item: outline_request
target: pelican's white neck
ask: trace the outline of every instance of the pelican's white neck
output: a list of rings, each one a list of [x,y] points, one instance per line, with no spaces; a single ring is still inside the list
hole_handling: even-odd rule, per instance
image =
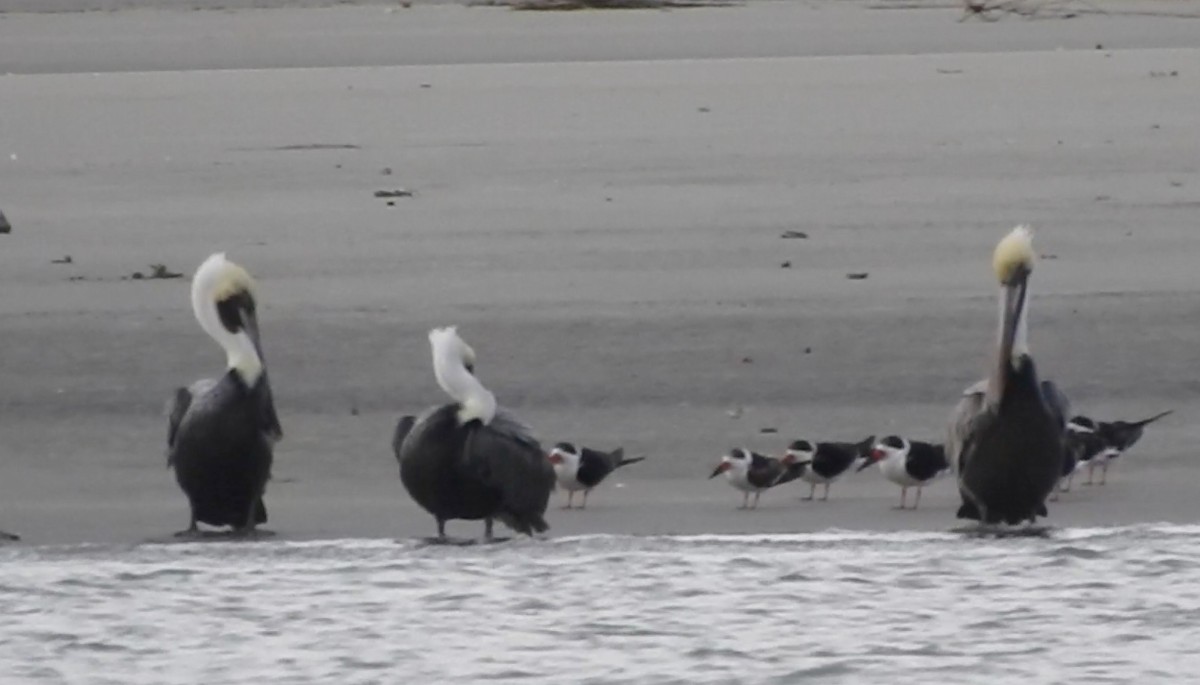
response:
[[[244,273],[241,268],[227,261],[222,253],[211,255],[199,268],[192,281],[191,297],[193,312],[199,324],[227,353],[227,368],[235,370],[249,387],[253,387],[261,376],[263,369],[262,361],[252,340],[245,329],[232,334],[222,323],[217,308],[217,300],[222,290],[229,287],[231,275],[236,272]]]
[[[1014,326],[1013,344],[1011,350],[1011,360],[1014,361],[1023,356],[1028,356],[1030,352],[1028,344],[1028,314],[1031,300],[1028,280],[1024,285],[1020,286],[1023,290],[1018,301],[1013,303],[1013,306],[1019,306],[1019,311]],[[1005,316],[1009,307],[1010,289],[1015,286],[1001,286],[999,293],[999,307],[998,344],[1003,346]]]
[[[494,396],[464,365],[461,352],[454,342],[459,339],[431,333],[430,337],[433,356],[433,362],[436,380],[441,388],[460,405],[458,416],[460,424],[465,424],[472,420],[477,420],[486,425],[490,423],[496,413],[496,401]]]
[[[1016,323],[1013,347],[1013,353],[1014,357],[1028,356],[1030,353],[1027,336],[1027,328],[1028,314],[1031,301],[1028,278],[1023,286],[1022,296],[1020,302],[1020,311]]]

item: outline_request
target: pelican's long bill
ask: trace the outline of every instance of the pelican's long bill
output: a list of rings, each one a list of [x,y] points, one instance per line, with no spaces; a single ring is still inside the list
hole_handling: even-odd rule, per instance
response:
[[[1025,226],[1018,226],[997,244],[993,258],[993,268],[1002,288],[1000,298],[1001,311],[999,347],[993,373],[988,388],[989,399],[995,403],[1003,396],[1010,369],[1018,357],[1028,355],[1026,335],[1027,327],[1027,312],[1028,280],[1033,268],[1034,256],[1031,230]]]

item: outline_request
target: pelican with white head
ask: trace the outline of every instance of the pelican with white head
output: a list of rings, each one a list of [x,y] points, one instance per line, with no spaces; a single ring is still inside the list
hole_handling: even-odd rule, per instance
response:
[[[498,408],[496,398],[475,376],[476,353],[459,335],[455,326],[432,329],[428,334],[436,383],[454,402],[427,409],[420,417],[402,416],[393,435],[393,450],[399,463],[401,481],[410,496],[436,519],[438,534],[434,541],[447,542],[446,522],[456,519],[485,521],[485,539],[493,541],[493,520],[499,520],[514,530],[531,536],[549,530],[544,516],[555,481],[555,471],[532,431],[508,412]]]
[[[201,327],[226,351],[228,367],[237,371],[247,386],[254,386],[263,370],[256,314],[256,286],[250,274],[241,266],[227,259],[225,253],[215,253],[206,259],[198,268],[192,282],[191,299],[194,314]]]
[[[474,350],[457,334],[457,326],[431,329],[429,336],[433,357],[435,376],[440,387],[460,405],[458,413],[459,422],[464,425],[476,419],[484,425],[491,423],[496,411],[496,401],[494,396],[474,375],[476,357]]]
[[[197,523],[229,527],[242,534],[251,533],[268,518],[263,498],[273,459],[273,446],[282,436],[265,365],[258,325],[256,287],[248,271],[217,252],[200,263],[191,285],[191,308],[202,329],[220,345],[226,354],[226,371],[220,378],[199,380],[188,387],[178,388],[168,407],[168,465],[174,467],[177,480],[189,501],[192,525],[181,534],[198,534]]]
[[[1030,227],[1022,225],[1015,228],[997,243],[992,255],[992,272],[1000,285],[998,343],[986,383],[967,392],[958,405],[948,436],[947,449],[950,462],[957,468],[959,489],[964,500],[957,517],[977,520],[984,524],[1031,522],[1047,513],[1045,502],[1061,476],[1069,402],[1051,381],[1040,382],[1028,342],[1029,281],[1036,259]]]

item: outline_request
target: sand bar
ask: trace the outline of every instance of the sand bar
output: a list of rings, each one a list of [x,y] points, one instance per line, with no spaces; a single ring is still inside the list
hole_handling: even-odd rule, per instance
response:
[[[345,53],[317,57],[287,37],[267,40],[260,55],[138,42],[122,54],[126,22],[140,20],[148,37],[230,17],[317,29],[320,15],[363,25],[392,15],[369,7],[222,13],[154,10],[0,17],[0,59],[26,74],[0,77],[0,204],[15,230],[0,238],[0,525],[35,543],[142,540],[185,524],[184,502],[164,464],[162,406],[174,386],[218,370],[222,356],[190,319],[186,281],[128,280],[154,263],[188,272],[211,251],[225,249],[261,279],[263,334],[285,432],[269,497],[274,528],[291,537],[426,535],[432,524],[402,493],[387,444],[395,415],[437,402],[424,332],[454,322],[479,351],[481,378],[545,436],[652,455],[593,498],[594,511],[553,515],[555,533],[723,532],[952,526],[953,486],[946,480],[930,491],[922,514],[892,513],[895,490],[868,472],[837,488],[829,505],[795,502],[798,490],[765,497],[760,513],[734,513],[735,491],[704,478],[721,452],[735,443],[777,452],[787,438],[850,439],[869,432],[937,437],[958,392],[981,375],[996,313],[986,257],[997,236],[1019,221],[1039,228],[1031,343],[1041,365],[1090,414],[1131,418],[1175,408],[1101,490],[1082,489],[1055,510],[1054,522],[1073,525],[1195,520],[1197,351],[1200,148],[1195,102],[1200,88],[1200,24],[1133,17],[959,25],[954,10],[886,11],[929,49],[899,49],[869,30],[884,12],[838,7],[828,31],[858,16],[862,44],[884,41],[877,49],[819,56],[759,54],[755,37],[721,52],[579,56],[600,22],[634,25],[629,13],[532,15],[493,9],[419,6],[412,11],[456,17],[440,63],[363,68],[366,40],[344,39]],[[520,34],[537,20],[586,35],[549,60],[472,54],[471,31]],[[656,22],[657,45],[691,45],[686,29],[701,13],[639,13],[637,21]],[[722,30],[761,37],[771,5],[721,10]],[[1140,36],[1122,49],[1096,50],[1087,26]],[[90,27],[96,52],[47,48]],[[416,193],[389,206],[373,192],[403,187]],[[1041,44],[1020,45],[1020,32],[1053,34]],[[33,48],[12,52],[14,30]],[[821,4],[806,31],[821,32]]]

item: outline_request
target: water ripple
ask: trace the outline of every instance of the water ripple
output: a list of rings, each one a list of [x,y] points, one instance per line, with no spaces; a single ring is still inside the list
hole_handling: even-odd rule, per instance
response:
[[[22,683],[307,683],[474,682],[492,680],[534,683],[840,683],[1188,681],[1200,668],[1190,633],[1200,618],[1200,588],[1193,575],[1200,558],[1200,525],[1057,530],[1046,537],[965,537],[952,533],[829,532],[803,535],[583,536],[458,549],[384,540],[167,543],[117,547],[6,547],[0,554],[0,670]]]

